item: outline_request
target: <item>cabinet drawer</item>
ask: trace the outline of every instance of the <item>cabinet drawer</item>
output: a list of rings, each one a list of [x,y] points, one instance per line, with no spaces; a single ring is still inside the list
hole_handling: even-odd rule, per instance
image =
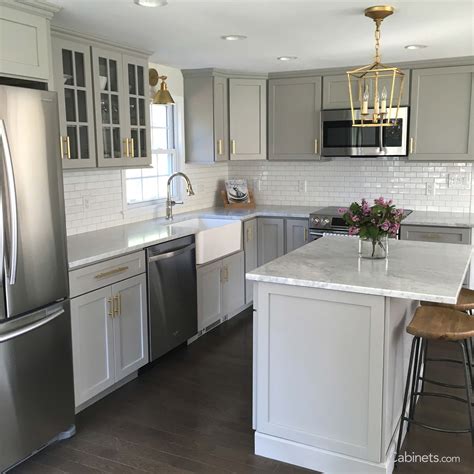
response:
[[[446,243],[469,244],[471,243],[471,228],[440,227],[434,226],[419,226],[403,225],[401,228],[401,239],[403,240],[424,241]]]
[[[70,296],[72,298],[80,295],[134,276],[146,272],[145,257],[144,251],[140,251],[117,258],[71,271],[69,274]]]

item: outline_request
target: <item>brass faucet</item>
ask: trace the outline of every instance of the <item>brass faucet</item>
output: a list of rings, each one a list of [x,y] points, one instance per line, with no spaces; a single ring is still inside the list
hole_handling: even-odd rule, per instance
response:
[[[188,176],[181,172],[177,172],[172,174],[169,178],[167,182],[167,189],[166,212],[166,219],[171,220],[173,219],[173,206],[177,204],[183,204],[183,201],[175,201],[171,199],[171,182],[175,177],[180,176],[186,181],[186,192],[189,197],[195,194],[193,190],[191,182]]]

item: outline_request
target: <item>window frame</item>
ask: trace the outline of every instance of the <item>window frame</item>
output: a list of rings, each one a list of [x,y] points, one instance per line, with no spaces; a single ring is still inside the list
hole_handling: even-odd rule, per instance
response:
[[[176,105],[168,106],[168,113],[170,113],[173,123],[172,127],[168,128],[168,140],[171,140],[175,147],[172,149],[151,148],[151,154],[167,154],[172,155],[174,164],[173,168],[173,172],[181,171],[183,166],[182,157],[182,148],[183,140],[182,136],[183,104],[181,100],[175,98]],[[126,175],[127,169],[122,169],[122,183],[123,211],[124,215],[128,214],[141,213],[152,210],[163,209],[166,205],[166,198],[162,198],[132,203],[128,203],[127,196],[127,177]],[[181,181],[175,180],[172,185],[172,193],[171,198],[174,200],[182,200],[183,188]],[[150,140],[152,140],[152,130],[153,128],[150,122]],[[137,167],[137,169],[145,169],[142,167]],[[142,178],[131,178],[134,179],[144,179]]]

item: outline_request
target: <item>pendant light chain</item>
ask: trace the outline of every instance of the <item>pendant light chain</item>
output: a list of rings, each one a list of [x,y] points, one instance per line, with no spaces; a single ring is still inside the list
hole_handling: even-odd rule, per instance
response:
[[[376,64],[380,64],[381,60],[380,51],[380,41],[381,33],[380,28],[382,21],[383,20],[377,19],[379,20],[375,20],[376,25],[375,34],[375,60]]]

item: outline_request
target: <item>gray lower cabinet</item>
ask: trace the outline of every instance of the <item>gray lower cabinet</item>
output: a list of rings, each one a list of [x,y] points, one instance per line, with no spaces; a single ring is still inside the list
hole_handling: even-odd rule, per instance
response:
[[[410,149],[409,160],[442,160],[465,161],[474,159],[474,66],[453,67],[422,69],[414,70],[412,76],[412,92],[410,120]]]
[[[271,218],[263,217],[258,219],[258,266],[262,265],[285,254],[285,236],[284,219],[280,218]]]
[[[211,329],[220,323],[227,316],[232,315],[245,304],[244,285],[244,252],[241,251],[228,257],[208,264],[197,266],[198,317],[198,331],[207,330]]]
[[[148,329],[146,297],[146,274],[141,274],[71,299],[71,320],[75,397],[76,408],[80,406],[137,370],[148,362]]]
[[[323,109],[345,109],[350,108],[350,100],[347,74],[339,74],[337,75],[329,75],[323,77]],[[410,70],[404,70],[405,76],[402,100],[400,105],[410,105],[410,96],[409,92],[410,88]],[[388,76],[384,78],[380,78],[379,87],[382,88],[386,86],[387,90],[391,90],[391,80]],[[372,98],[373,96],[373,91],[370,91]]]
[[[286,253],[290,252],[304,245],[308,242],[308,235],[309,231],[308,227],[308,219],[286,219]]]
[[[229,81],[229,125],[230,147],[230,160],[265,160],[267,157],[267,151],[266,146],[267,142],[266,129],[267,131],[266,115],[267,111],[266,100],[266,79],[231,78]]]
[[[258,251],[257,242],[258,244],[257,235],[258,237],[257,228],[257,219],[253,219],[248,221],[245,221],[243,226],[244,232],[245,269],[245,273],[250,272],[258,266]],[[247,304],[253,301],[253,282],[245,280],[245,303]]]
[[[432,226],[402,225],[400,232],[400,239],[404,240],[423,241],[427,242],[448,243],[471,245],[471,228],[446,227]],[[464,282],[464,286],[469,287],[469,271]]]
[[[316,160],[320,158],[320,141],[321,83],[321,77],[307,77],[303,78],[270,79],[268,83],[269,90],[268,119],[268,159],[273,160]]]
[[[183,71],[184,81],[184,104],[186,155],[186,162],[212,162],[229,160],[228,125],[228,79],[224,76],[215,73],[194,71]]]

